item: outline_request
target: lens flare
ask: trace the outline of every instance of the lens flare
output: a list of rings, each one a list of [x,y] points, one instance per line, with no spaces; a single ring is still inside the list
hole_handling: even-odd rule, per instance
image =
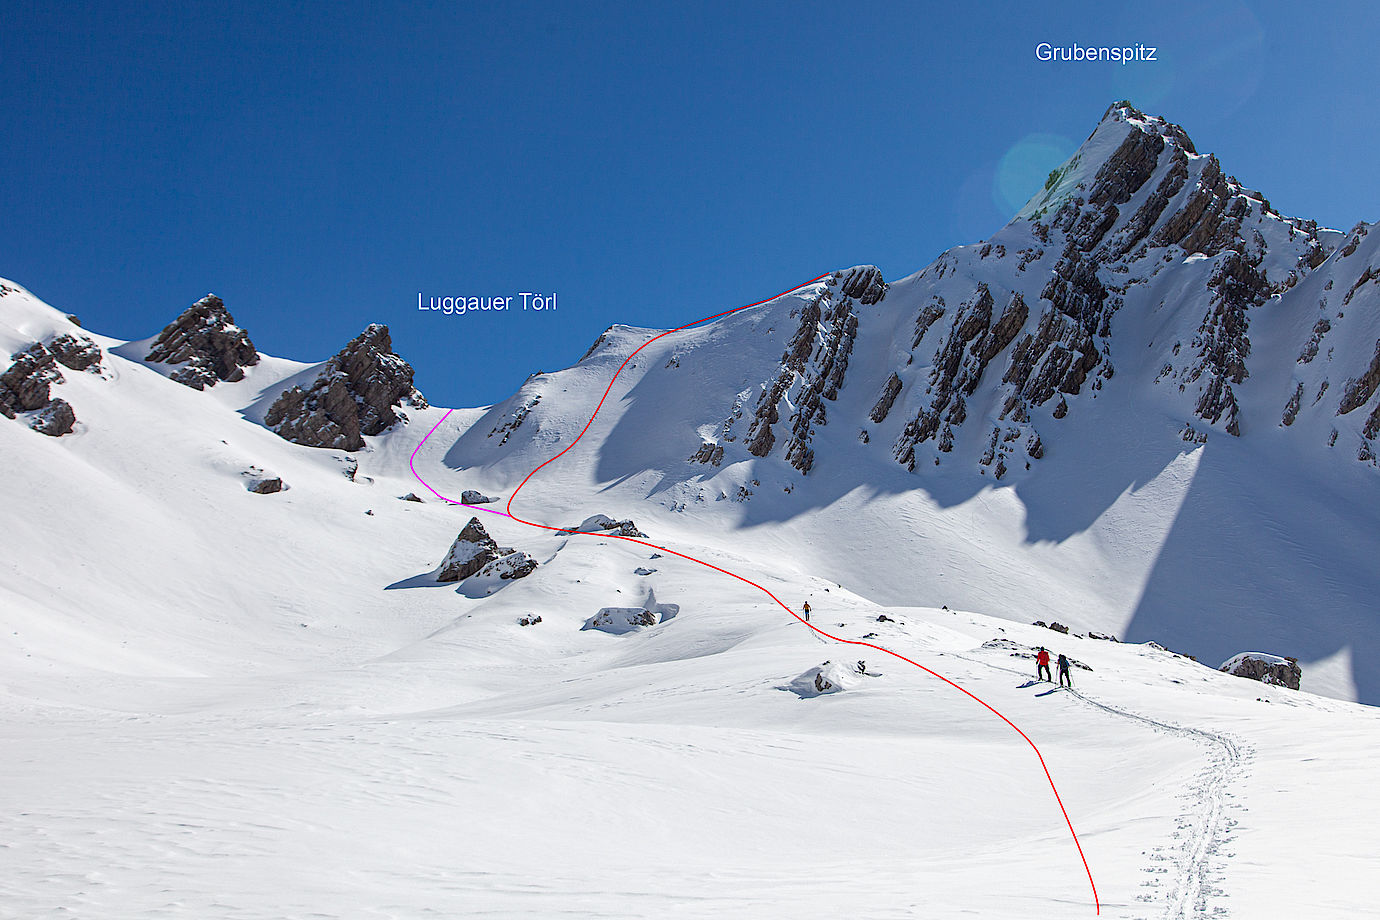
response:
[[[1039,133],[1025,136],[1009,149],[999,162],[993,184],[992,197],[997,207],[1008,217],[1016,213],[1032,196],[1041,191],[1050,172],[1063,164],[1074,152],[1075,146],[1069,139],[1059,135]]]

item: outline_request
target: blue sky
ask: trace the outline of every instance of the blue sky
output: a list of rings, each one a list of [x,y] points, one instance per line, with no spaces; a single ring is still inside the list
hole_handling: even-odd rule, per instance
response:
[[[4,153],[0,182],[0,272],[98,331],[130,339],[149,336],[207,290],[219,293],[262,351],[303,360],[325,359],[370,321],[388,323],[423,392],[438,405],[477,406],[506,398],[530,373],[573,364],[608,323],[669,327],[762,298],[832,269],[870,261],[892,279],[919,270],[945,249],[992,234],[1118,98],[1169,118],[1281,210],[1340,228],[1380,218],[1374,62],[1377,15],[1366,2],[1337,2],[1316,13],[1297,3],[1196,0],[1190,3],[1110,4],[593,3],[415,4],[111,4],[107,7],[6,2],[0,74]],[[556,314],[421,315],[416,295],[493,295],[557,291]],[[1036,43],[1158,46],[1158,63],[1042,63],[1034,56]]]

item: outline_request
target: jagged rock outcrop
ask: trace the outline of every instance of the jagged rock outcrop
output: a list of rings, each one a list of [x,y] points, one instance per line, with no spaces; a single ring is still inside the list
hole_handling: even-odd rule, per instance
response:
[[[18,412],[34,411],[42,408],[49,402],[51,384],[61,382],[63,378],[53,353],[41,343],[35,342],[25,349],[12,355],[12,365],[0,375],[0,412],[13,419]]]
[[[12,419],[22,412],[37,412],[29,421],[30,428],[42,434],[57,438],[74,430],[76,418],[74,410],[66,400],[51,397],[51,385],[64,381],[56,355],[43,343],[35,342],[25,349],[12,355],[12,364],[0,376],[0,414]]]
[[[869,418],[875,423],[882,423],[890,411],[903,386],[901,379],[894,371],[888,379],[878,400],[869,414]]]
[[[720,444],[703,441],[698,451],[689,457],[687,461],[717,466],[721,464],[724,454],[724,447]]]
[[[1296,690],[1300,689],[1302,673],[1296,659],[1255,652],[1238,654],[1220,666],[1219,670],[1230,674]]]
[[[874,266],[859,266],[848,270],[841,280],[839,287],[844,296],[857,299],[861,304],[870,305],[880,302],[889,290],[880,270]]]
[[[749,454],[765,458],[776,448],[782,407],[790,409],[783,453],[785,459],[800,472],[808,474],[814,463],[812,444],[815,427],[827,424],[825,401],[836,401],[845,378],[858,330],[858,304],[878,304],[889,290],[875,266],[864,266],[832,274],[822,289],[800,310],[798,327],[786,349],[777,376],[765,385],[744,439]],[[733,440],[731,431],[739,416],[735,415],[724,422],[725,439]]]
[[[454,540],[446,556],[440,564],[436,578],[441,582],[453,582],[466,579],[500,557],[499,548],[477,517],[473,517]]]
[[[1349,413],[1367,403],[1380,385],[1380,341],[1377,341],[1373,357],[1367,370],[1358,377],[1348,380],[1344,386],[1343,395],[1336,414],[1341,415]]]
[[[915,448],[919,443],[940,437],[940,451],[948,452],[952,445],[952,429],[967,420],[967,399],[975,393],[993,359],[1007,348],[1028,319],[1028,308],[1019,293],[1012,294],[999,319],[993,323],[995,301],[987,284],[979,283],[974,294],[955,311],[947,332],[934,355],[928,390],[931,400],[907,424],[892,449],[896,459],[911,470],[915,470]]]
[[[234,382],[244,379],[244,368],[259,364],[260,356],[246,332],[237,326],[221,299],[213,294],[208,294],[190,307],[160,333],[146,356],[145,361],[184,366],[171,373],[170,379],[200,391],[221,381]]]
[[[1192,344],[1198,351],[1198,360],[1185,377],[1185,382],[1193,382],[1206,373],[1208,381],[1195,408],[1195,414],[1205,421],[1215,423],[1225,417],[1227,433],[1240,436],[1238,416],[1239,406],[1231,385],[1242,383],[1249,374],[1245,363],[1252,347],[1248,336],[1249,310],[1263,303],[1269,296],[1269,286],[1256,267],[1235,251],[1227,253],[1207,284],[1213,295],[1210,307]]]
[[[70,334],[63,334],[54,338],[46,345],[58,363],[74,371],[99,371],[102,358],[102,352],[95,342],[84,336],[77,336]]]
[[[326,363],[316,380],[306,388],[295,386],[281,394],[265,416],[265,425],[287,440],[312,447],[358,450],[364,446],[363,437],[381,434],[401,419],[396,409],[404,403],[420,408],[426,408],[426,401],[413,386],[413,368],[392,351],[388,327],[374,323]]]

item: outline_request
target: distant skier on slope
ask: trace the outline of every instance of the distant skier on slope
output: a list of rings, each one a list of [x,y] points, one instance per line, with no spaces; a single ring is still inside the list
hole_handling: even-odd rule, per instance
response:
[[[1059,654],[1057,661],[1057,666],[1059,682],[1060,686],[1066,686],[1071,690],[1070,660],[1063,654]]]
[[[805,602],[802,608],[804,621],[808,623],[810,619],[811,608],[809,603]]]
[[[1037,648],[1037,679],[1042,679],[1048,681],[1052,680],[1050,669],[1050,653],[1043,647]]]

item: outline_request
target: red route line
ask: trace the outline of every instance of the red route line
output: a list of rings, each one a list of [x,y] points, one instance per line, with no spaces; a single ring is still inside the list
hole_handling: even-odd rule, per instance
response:
[[[865,647],[884,653],[914,666],[962,693],[982,706],[1015,731],[1034,751],[1063,816],[1086,872],[1093,893],[1096,914],[1100,915],[1100,901],[1088,862],[1045,760],[1034,741],[1012,721],[985,701],[952,680],[901,654],[873,643],[840,637],[824,631],[803,618],[763,586],[740,575],[705,561],[662,546],[631,537],[601,532],[587,534],[581,532],[525,520],[512,513],[512,503],[521,489],[540,471],[569,452],[589,430],[621,373],[639,352],[665,336],[769,302],[825,278],[825,274],[767,299],[695,321],[662,333],[650,339],[629,355],[614,375],[584,429],[565,449],[536,468],[514,489],[506,505],[507,517],[532,527],[569,535],[586,535],[617,539],[663,552],[700,565],[735,579],[761,591],[785,611],[820,636],[839,643]],[[454,410],[448,411],[431,429],[414,450],[409,461],[410,469],[421,484],[443,500],[469,508],[499,514],[505,513],[460,503],[443,496],[422,479],[413,466],[417,451]]]

